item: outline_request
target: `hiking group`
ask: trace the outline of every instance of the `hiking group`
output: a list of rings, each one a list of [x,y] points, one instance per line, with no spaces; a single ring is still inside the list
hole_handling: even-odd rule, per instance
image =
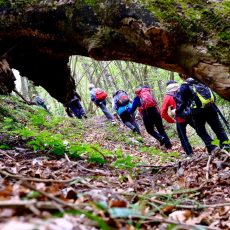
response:
[[[138,87],[135,91],[135,96],[132,101],[126,91],[118,90],[112,94],[112,109],[116,112],[115,116],[121,120],[123,124],[135,133],[141,135],[140,129],[135,116],[137,108],[142,119],[146,131],[159,142],[160,146],[163,146],[168,149],[172,149],[172,144],[164,128],[162,118],[169,123],[175,123],[177,132],[183,149],[187,155],[193,155],[193,150],[188,138],[186,130],[188,125],[193,128],[204,143],[209,153],[215,153],[220,152],[223,148],[228,151],[230,150],[230,142],[219,117],[221,117],[229,130],[228,123],[218,108],[215,103],[215,96],[212,91],[208,87],[192,78],[187,78],[180,86],[175,80],[169,80],[166,85],[166,92],[162,104],[162,108],[160,109],[156,100],[153,95],[152,90],[147,86]],[[90,83],[89,86],[89,93],[91,101],[103,112],[107,119],[113,123],[115,122],[115,118],[109,111],[106,105],[106,101],[108,94],[103,90]],[[67,113],[69,117],[87,118],[86,113],[81,104],[81,96],[75,92],[74,96],[69,102],[64,105]],[[219,141],[219,146],[214,144],[214,140],[208,133],[206,127],[206,123],[210,126]],[[181,78],[186,78],[186,75],[181,75]]]
[[[209,153],[219,153],[223,148],[228,151],[230,150],[230,143],[228,137],[220,120],[219,115],[224,118],[215,103],[215,97],[212,91],[208,87],[192,78],[188,78],[180,85],[174,80],[168,81],[166,85],[166,91],[161,110],[160,110],[157,102],[152,93],[150,87],[146,86],[139,87],[135,91],[135,96],[133,100],[131,100],[127,92],[120,90],[113,93],[112,107],[123,124],[136,133],[140,135],[140,129],[135,117],[135,112],[138,107],[145,128],[148,133],[158,141],[160,145],[170,149],[172,148],[172,144],[163,126],[162,118],[169,123],[175,123],[177,131],[182,147],[187,155],[193,155],[193,150],[186,132],[187,125],[189,125],[193,128],[204,143]],[[109,112],[106,106],[107,93],[91,84],[89,86],[91,99],[102,111],[108,119],[113,122],[114,118]],[[205,124],[207,123],[216,135],[219,141],[219,146],[215,145],[212,137],[208,133]],[[226,119],[225,122],[229,131],[229,129]],[[182,78],[186,76],[181,75]]]

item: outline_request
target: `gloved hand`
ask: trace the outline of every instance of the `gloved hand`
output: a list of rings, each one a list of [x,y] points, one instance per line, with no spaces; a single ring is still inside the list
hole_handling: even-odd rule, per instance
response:
[[[174,117],[176,113],[176,109],[172,109],[171,112]]]

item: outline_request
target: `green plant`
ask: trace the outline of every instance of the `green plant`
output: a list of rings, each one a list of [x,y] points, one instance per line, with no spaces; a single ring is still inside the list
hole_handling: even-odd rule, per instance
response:
[[[111,164],[115,167],[121,169],[130,169],[136,166],[138,164],[136,163],[135,162],[136,158],[129,155],[125,155],[127,156],[124,156],[120,158],[119,158]]]
[[[20,124],[16,122],[13,118],[9,117],[4,117],[4,120],[2,126],[2,130],[9,131],[11,131],[15,130],[21,126]]]
[[[2,144],[1,146],[0,144],[0,149],[6,150],[10,149],[10,146],[6,145],[7,144]]]

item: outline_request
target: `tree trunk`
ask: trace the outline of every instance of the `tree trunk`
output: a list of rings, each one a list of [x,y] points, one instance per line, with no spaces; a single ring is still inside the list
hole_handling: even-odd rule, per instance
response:
[[[28,85],[28,79],[25,77],[21,77],[21,92],[24,98],[27,98],[25,99],[30,100],[29,92]]]
[[[230,99],[230,75],[229,70],[230,56],[229,47],[230,43],[229,32],[230,16],[226,1],[201,1],[178,0],[172,1],[160,0],[156,1],[140,0],[134,1],[126,0],[75,1],[0,1],[0,8],[0,53],[7,59],[11,66],[17,69],[25,76],[34,81],[36,85],[41,85],[54,97],[63,103],[72,97],[75,85],[67,65],[70,55],[82,55],[91,57],[97,60],[112,60],[117,59],[137,62],[192,76],[208,85],[225,99]]]

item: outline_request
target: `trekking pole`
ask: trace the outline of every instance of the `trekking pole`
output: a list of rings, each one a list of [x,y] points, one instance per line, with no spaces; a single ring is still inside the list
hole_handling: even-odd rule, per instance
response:
[[[213,104],[213,106],[216,111],[219,115],[225,124],[228,130],[229,132],[230,130],[230,126],[228,122],[222,113],[219,109],[216,104]]]
[[[191,154],[189,150],[189,148],[186,143],[185,138],[185,137],[182,130],[180,125],[178,121],[176,121],[177,127],[178,127],[178,131],[180,132],[182,139],[184,143],[185,150],[188,155],[192,155]]]

